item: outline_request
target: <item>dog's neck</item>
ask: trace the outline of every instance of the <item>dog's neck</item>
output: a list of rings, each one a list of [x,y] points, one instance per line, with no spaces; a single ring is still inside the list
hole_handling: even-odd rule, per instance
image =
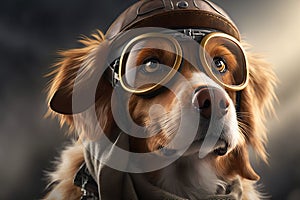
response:
[[[226,189],[226,183],[218,178],[214,169],[211,165],[209,158],[200,159],[197,154],[185,157],[182,157],[172,164],[156,172],[160,176],[151,176],[150,180],[152,183],[165,190],[176,195],[190,199],[195,199],[204,198],[208,195],[212,195],[216,193],[219,189]]]

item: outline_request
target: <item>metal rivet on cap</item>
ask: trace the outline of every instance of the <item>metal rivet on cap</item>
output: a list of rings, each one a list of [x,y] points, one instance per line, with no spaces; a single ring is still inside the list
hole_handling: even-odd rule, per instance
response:
[[[176,4],[178,8],[179,8],[183,9],[188,7],[188,2],[184,1],[178,1],[180,2],[176,2],[178,3]]]

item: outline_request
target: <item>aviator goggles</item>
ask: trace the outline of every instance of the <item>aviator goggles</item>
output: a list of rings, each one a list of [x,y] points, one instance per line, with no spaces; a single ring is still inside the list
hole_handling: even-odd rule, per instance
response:
[[[184,59],[182,47],[189,41],[193,41],[197,46],[198,50],[197,54],[201,63],[201,67],[208,76],[226,89],[234,91],[239,91],[245,88],[248,83],[249,75],[247,60],[243,49],[239,41],[230,35],[212,30],[200,29],[182,29],[178,30],[166,30],[158,32],[151,32],[143,33],[126,41],[121,47],[120,57],[114,61],[110,68],[111,78],[111,82],[114,87],[119,82],[123,89],[134,94],[145,95],[156,91],[170,81],[180,69]]]

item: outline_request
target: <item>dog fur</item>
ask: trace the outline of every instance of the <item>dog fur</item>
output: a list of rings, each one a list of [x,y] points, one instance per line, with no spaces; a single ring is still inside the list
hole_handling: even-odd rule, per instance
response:
[[[160,171],[149,175],[147,178],[154,184],[170,192],[192,199],[196,198],[197,192],[193,187],[197,188],[201,187],[206,191],[214,192],[218,186],[223,184],[218,177],[222,177],[222,181],[231,181],[237,177],[241,180],[242,188],[242,199],[248,200],[253,200],[263,198],[256,188],[256,182],[259,178],[250,165],[248,151],[248,147],[252,148],[263,161],[267,162],[267,154],[265,148],[267,141],[267,137],[265,125],[266,119],[266,113],[273,113],[273,100],[276,99],[274,91],[274,87],[276,83],[276,77],[269,64],[265,62],[261,56],[251,53],[249,45],[243,42],[249,64],[250,78],[248,86],[243,90],[242,95],[241,108],[238,120],[239,136],[235,145],[225,156],[219,157],[205,161],[201,161],[195,164],[195,159],[191,157],[185,158],[181,158],[176,163],[190,163],[187,173],[183,174],[184,178],[187,182],[176,180],[176,175],[172,174],[173,170],[171,165]],[[48,75],[53,77],[49,85],[48,94],[48,100],[50,100],[57,90],[61,89],[65,90],[66,94],[72,95],[73,85],[79,68],[83,66],[92,68],[95,61],[96,52],[99,46],[105,38],[99,30],[89,38],[87,37],[80,40],[84,47],[61,52],[61,59],[54,67],[54,71]],[[79,199],[81,195],[80,188],[73,185],[73,178],[80,165],[84,162],[84,149],[80,142],[80,138],[85,136],[86,130],[79,134],[79,140],[68,147],[62,152],[61,157],[54,172],[50,173],[50,183],[56,183],[49,194],[44,198],[49,200],[64,199]],[[105,78],[101,78],[100,82],[102,94],[95,103],[100,124],[106,133],[112,132],[117,126],[113,119],[111,111],[110,96],[113,90],[110,84]],[[140,97],[132,97],[131,101],[134,102],[129,109],[131,114],[136,122],[143,124],[148,120],[140,121],[138,119],[145,119],[145,115],[148,115],[147,109],[143,108],[144,104],[138,102]],[[140,146],[132,146],[132,150],[140,152],[155,150],[155,145],[162,140],[160,134],[159,138],[153,138],[150,140],[136,141],[136,139],[131,139],[131,144],[140,144]],[[74,130],[73,115],[65,115],[55,113],[49,109],[48,116],[57,116],[61,125],[67,124],[70,133]],[[164,102],[168,94],[168,99],[174,99],[170,93],[160,97],[156,97],[155,101],[171,107],[171,103]],[[196,186],[190,183],[194,182],[194,177],[202,181]],[[234,99],[234,94],[228,92],[227,94],[230,99]],[[141,110],[147,112],[141,114]]]

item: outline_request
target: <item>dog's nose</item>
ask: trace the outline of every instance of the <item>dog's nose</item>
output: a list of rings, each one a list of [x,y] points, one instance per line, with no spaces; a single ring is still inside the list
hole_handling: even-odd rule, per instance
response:
[[[200,112],[201,116],[207,119],[211,118],[212,115],[219,118],[223,117],[228,111],[229,105],[229,101],[224,92],[221,90],[217,88],[213,87],[201,87],[197,89],[196,88],[192,101],[193,106]]]

